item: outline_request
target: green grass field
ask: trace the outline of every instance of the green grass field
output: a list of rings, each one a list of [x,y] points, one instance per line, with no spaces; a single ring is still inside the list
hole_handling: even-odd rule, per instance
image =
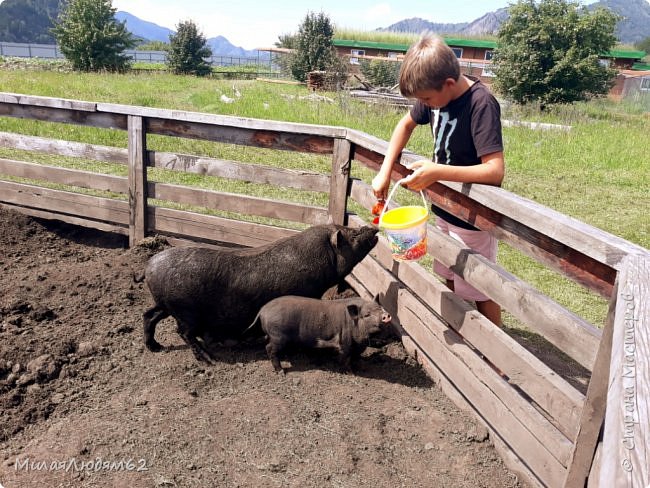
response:
[[[639,106],[605,101],[597,101],[543,111],[517,109],[504,104],[503,118],[572,125],[571,131],[533,130],[521,127],[504,127],[507,171],[504,188],[645,247],[650,248],[650,159],[648,155],[649,115]],[[319,93],[330,100],[315,99],[305,87],[252,81],[203,79],[160,73],[143,73],[119,75],[12,69],[1,69],[0,74],[1,91],[92,101],[97,101],[287,121],[350,127],[388,141],[395,124],[403,114],[403,110],[379,105],[368,105],[353,99],[346,93]],[[499,261],[504,267],[596,325],[601,325],[606,311],[606,302],[505,245],[500,246]],[[331,158],[165,137],[150,137],[147,144],[153,149],[313,170],[326,173],[330,171]],[[121,131],[89,128],[0,117],[0,130],[105,145],[126,147],[126,134]],[[175,175],[182,181],[209,187],[278,197],[287,194],[267,188],[203,178],[193,175]],[[43,155],[38,161],[106,172],[124,172],[125,168],[93,162],[83,162]],[[428,128],[417,129],[408,149],[424,156],[430,155],[431,143]],[[325,196],[295,193],[292,199],[326,206]],[[28,154],[0,147],[0,157],[33,160]],[[367,169],[355,168],[352,174],[367,181],[373,176]],[[232,103],[221,102],[222,94],[234,99]],[[506,315],[505,324],[514,326],[514,320]],[[168,178],[154,173],[153,178]]]

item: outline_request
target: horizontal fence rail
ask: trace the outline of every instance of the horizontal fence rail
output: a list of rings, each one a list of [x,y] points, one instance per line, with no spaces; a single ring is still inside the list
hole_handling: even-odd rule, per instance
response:
[[[426,189],[426,198],[588,289],[610,299],[610,311],[603,330],[570,311],[502,267],[470,252],[430,224],[427,230],[429,255],[449,266],[529,328],[593,373],[586,393],[581,392],[540,359],[458,297],[418,263],[394,261],[384,237],[347,279],[361,296],[380,295],[382,303],[395,318],[405,346],[453,400],[485,424],[507,463],[535,486],[582,486],[597,479],[619,479],[614,465],[625,457],[634,467],[635,479],[647,483],[647,467],[641,466],[648,451],[639,447],[633,455],[610,444],[628,433],[638,447],[648,440],[648,426],[637,423],[631,431],[625,417],[626,394],[633,385],[639,415],[647,415],[648,389],[648,250],[499,188],[439,182]],[[5,116],[128,131],[128,147],[112,147],[11,133],[0,133],[0,147],[108,163],[122,169],[120,176],[0,157],[0,205],[30,214],[129,235],[131,245],[152,234],[162,234],[178,244],[258,246],[298,232],[295,227],[248,221],[246,216],[306,226],[329,222],[360,227],[365,221],[348,208],[353,203],[367,210],[376,202],[369,184],[349,176],[353,161],[375,170],[382,163],[388,142],[352,129],[4,93],[0,93],[0,116]],[[331,156],[330,174],[271,167],[254,163],[151,150],[146,146],[149,134]],[[147,172],[153,171],[182,172],[326,194],[327,207],[150,180]],[[405,151],[391,176],[395,181],[409,173],[403,165],[422,157]],[[630,379],[630,323],[635,327],[634,384]],[[602,449],[617,456],[595,456]],[[604,445],[598,438],[605,424]]]

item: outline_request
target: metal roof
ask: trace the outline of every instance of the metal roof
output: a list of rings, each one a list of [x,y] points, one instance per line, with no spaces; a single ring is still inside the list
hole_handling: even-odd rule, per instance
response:
[[[395,51],[401,51],[406,52],[411,44],[389,43],[360,40],[332,39],[333,45],[339,47],[368,48]],[[450,38],[444,37],[445,42],[451,46],[489,48],[496,48],[496,41],[486,40],[470,39]]]
[[[389,51],[397,51],[406,52],[410,46],[409,44],[388,43],[359,40],[333,39],[333,45],[339,47],[374,49]],[[497,47],[497,42],[492,40],[467,39],[444,37],[445,42],[450,46],[455,47],[473,47],[478,48],[493,49]],[[640,51],[617,49],[612,49],[601,56],[608,58],[631,59],[640,60],[646,56],[645,51]]]

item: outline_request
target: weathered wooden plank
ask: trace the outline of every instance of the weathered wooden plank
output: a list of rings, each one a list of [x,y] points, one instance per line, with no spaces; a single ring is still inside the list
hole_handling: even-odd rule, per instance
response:
[[[330,138],[345,138],[348,130],[344,127],[328,126],[313,124],[308,124],[232,116],[166,109],[105,103],[99,102],[96,106],[96,111],[139,116],[149,119],[157,119],[183,123],[197,123],[230,128],[258,131],[284,132],[293,134],[314,135]]]
[[[328,216],[326,208],[280,201],[238,194],[234,194],[161,183],[149,183],[148,193],[150,198],[205,207],[220,210],[304,223],[311,224],[320,224],[327,223]]]
[[[15,183],[0,180],[0,201],[6,203],[39,209],[46,209],[52,212],[89,219],[100,220],[109,223],[123,225],[128,225],[129,219],[129,211],[127,202],[59,190],[53,190],[31,185]]]
[[[122,177],[78,170],[12,160],[0,158],[0,173],[8,175],[36,180],[43,180],[51,183],[55,183],[117,193],[127,193],[128,189],[128,183],[126,178]]]
[[[650,293],[650,252],[625,257],[620,272],[613,330],[612,348],[603,443],[604,458],[601,464],[600,486],[611,488],[625,487],[644,488],[650,485]]]
[[[602,332],[591,324],[562,306],[536,289],[480,255],[464,249],[458,241],[429,225],[427,232],[429,253],[446,266],[462,277],[469,283],[503,307],[533,330],[541,334],[550,342],[570,356],[583,366],[591,370]]]
[[[457,334],[446,327],[434,316],[426,313],[415,298],[405,290],[400,290],[400,304],[398,313],[401,325],[416,342],[421,345],[423,350],[501,436],[526,463],[538,477],[549,486],[560,486],[564,475],[564,466],[556,457],[564,458],[569,453],[570,443],[556,431],[557,437],[554,443],[551,439],[552,426],[490,369],[462,340]]]
[[[38,106],[72,110],[79,111],[86,111],[93,112],[97,111],[97,103],[91,102],[58,98],[20,94],[4,92],[0,92],[0,103]]]
[[[185,211],[176,210],[153,206],[149,206],[148,223],[148,229],[150,233],[160,233],[193,238],[203,239],[216,243],[223,242],[252,247],[268,244],[278,239],[292,235],[299,231],[260,224],[239,221]]]
[[[216,126],[204,123],[192,122],[180,122],[172,120],[152,118],[147,120],[147,133],[172,136],[259,147],[270,149],[286,150],[322,154],[332,154],[334,138],[311,134],[300,134],[257,129],[259,130],[221,126]]]
[[[334,146],[334,152],[332,160],[331,185],[328,210],[330,222],[340,225],[345,223],[347,199],[349,188],[350,171],[351,167],[351,146],[348,141],[341,139],[335,139]]]
[[[189,155],[154,151],[148,150],[148,165],[160,168],[259,183],[320,192],[329,192],[329,175],[317,173],[311,171],[269,167],[263,165]],[[2,132],[0,132],[0,145],[21,150],[30,150],[71,157],[76,157],[128,165],[128,149],[96,145]]]
[[[358,130],[348,129],[346,133],[346,137],[353,145],[354,152],[353,156],[356,160],[357,156],[356,149],[364,149],[364,157],[373,161],[373,162],[381,164],[388,147],[388,142],[384,140]],[[402,154],[415,156],[415,154],[405,149]]]
[[[617,290],[619,283],[615,283],[614,292],[610,300],[608,313],[590,381],[581,417],[577,434],[574,441],[574,446],[569,463],[564,484],[564,488],[584,488],[590,473],[604,419],[607,400],[607,388],[609,381],[609,373],[615,313],[618,295]]]
[[[296,170],[270,167],[261,165],[227,160],[222,160],[189,155],[149,151],[149,161],[154,161],[154,166],[159,168],[187,172],[264,184],[321,192],[329,192],[329,175],[322,174],[304,170]]]
[[[457,388],[444,373],[440,370],[438,366],[424,351],[401,327],[397,325],[404,346],[409,355],[414,357],[436,384],[457,407],[468,413],[488,429],[490,439],[501,458],[509,469],[532,488],[548,488],[531,470],[530,468],[504,440],[493,427]]]
[[[91,112],[80,110],[70,110],[45,106],[21,105],[0,102],[0,116],[9,116],[19,118],[32,119],[53,122],[82,125],[103,128],[121,129],[126,131],[127,127],[126,116],[118,114]]]
[[[565,245],[601,263],[613,268],[620,269],[617,265],[626,254],[646,251],[642,247],[571,217],[539,204],[533,201],[502,189],[483,185],[463,185],[456,183],[448,183],[449,187],[457,191],[462,192],[475,201],[507,217],[516,222]],[[508,228],[503,222],[497,222],[503,227]],[[610,279],[613,285],[614,277]]]
[[[597,445],[591,468],[587,482],[584,488],[600,488],[599,483],[601,467],[602,460],[603,456],[602,451],[602,441],[599,441]]]
[[[141,117],[133,116],[128,116],[128,154],[129,162],[128,166],[129,204],[130,209],[129,230],[129,245],[133,246],[145,237],[147,226],[146,222],[147,214],[147,194],[146,133],[144,129],[144,122]]]
[[[0,145],[6,147],[11,147],[15,149],[31,151],[35,151],[71,157],[76,157],[90,159],[94,160],[127,164],[128,160],[128,156],[127,149],[95,145],[84,143],[51,139],[41,137],[24,135],[4,132],[0,132]]]
[[[128,227],[87,219],[49,211],[45,211],[32,208],[8,204],[0,202],[0,207],[25,214],[34,217],[51,220],[57,220],[74,225],[96,229],[102,231],[128,235]]]

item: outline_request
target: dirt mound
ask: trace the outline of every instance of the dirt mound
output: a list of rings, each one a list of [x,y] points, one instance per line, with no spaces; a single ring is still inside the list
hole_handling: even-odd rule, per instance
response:
[[[274,373],[259,339],[220,350],[217,365],[201,365],[178,336],[171,318],[161,322],[156,337],[168,350],[154,354],[142,347],[141,314],[152,302],[140,278],[147,259],[163,247],[159,240],[127,250],[126,238],[59,223],[37,220],[0,208],[0,480],[4,488],[42,487],[327,487],[514,487],[523,485],[505,469],[483,429],[450,402],[393,338],[377,338],[357,364],[356,375],[340,375],[336,357],[326,353],[314,354],[297,351],[289,357],[291,367],[285,378]]]

